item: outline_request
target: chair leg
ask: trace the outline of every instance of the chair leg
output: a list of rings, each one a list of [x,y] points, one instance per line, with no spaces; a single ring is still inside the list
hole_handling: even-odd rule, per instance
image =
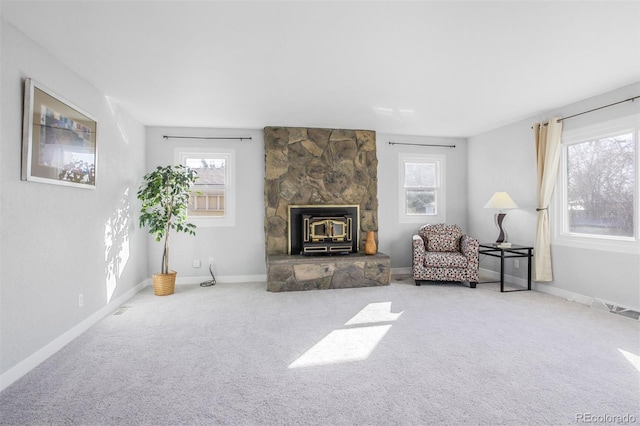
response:
[[[477,282],[469,282],[470,286],[470,288],[476,288]]]
[[[419,280],[415,280],[415,285],[417,286],[421,286],[421,281]]]

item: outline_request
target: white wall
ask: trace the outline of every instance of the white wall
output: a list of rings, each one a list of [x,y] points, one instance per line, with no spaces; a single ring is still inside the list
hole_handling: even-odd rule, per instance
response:
[[[236,207],[236,216],[235,225],[230,227],[197,227],[195,236],[173,233],[171,237],[170,268],[178,271],[178,282],[199,282],[210,278],[207,265],[209,257],[214,257],[214,273],[219,281],[249,281],[266,280],[264,220],[264,151],[263,130],[151,127],[147,128],[147,158],[146,165],[148,172],[158,166],[176,163],[175,148],[208,148],[231,149],[235,151]],[[150,251],[149,258],[149,273],[158,272],[162,254],[161,245],[149,236]],[[253,140],[209,140],[187,139],[164,139],[162,135],[175,135],[203,137],[251,136]],[[202,265],[199,269],[192,266],[195,259],[201,260]]]
[[[408,136],[378,133],[376,136],[377,144],[378,172],[379,230],[378,236],[379,242],[378,250],[390,256],[392,268],[410,268],[412,263],[411,238],[423,223],[401,223],[399,215],[399,194],[400,188],[399,153],[406,153],[445,155],[446,169],[446,222],[459,225],[463,231],[467,232],[467,139],[459,138]],[[455,148],[397,145],[390,145],[388,141],[415,144],[455,145]]]
[[[237,185],[237,217],[235,227],[198,227],[196,236],[181,234],[172,234],[170,268],[177,270],[183,282],[195,282],[207,278],[206,265],[210,256],[214,256],[214,271],[217,278],[223,281],[264,280],[266,272],[264,241],[264,153],[263,130],[233,129],[150,127],[147,131],[147,171],[158,166],[175,163],[175,148],[216,147],[222,149],[235,149],[237,159],[236,169]],[[398,199],[399,181],[398,154],[407,152],[446,155],[447,191],[447,221],[459,224],[465,231],[467,224],[466,191],[467,179],[467,144],[465,139],[455,138],[417,137],[383,134],[377,134],[379,222],[379,250],[390,255],[392,268],[409,268],[411,264],[411,236],[421,225],[400,223],[398,215]],[[164,134],[171,135],[204,136],[252,136],[252,141],[223,140],[163,139]],[[161,246],[150,238],[149,273],[157,272],[161,257]],[[413,143],[454,144],[456,148],[443,148],[388,145],[389,141]],[[202,261],[202,268],[195,268],[191,265],[196,258]]]
[[[533,246],[535,237],[536,215],[536,175],[535,152],[531,127],[533,121],[527,120],[507,126],[470,138],[468,144],[469,155],[468,176],[468,225],[471,234],[481,242],[496,242],[499,231],[494,222],[495,210],[483,208],[495,192],[502,191],[509,193],[519,208],[507,212],[503,225],[508,235],[508,240],[514,243]],[[510,275],[526,279],[526,268],[515,270],[512,262],[506,262],[504,271]],[[499,270],[498,260],[490,257],[481,257],[480,268]]]
[[[145,128],[111,104],[104,95],[35,44],[11,25],[1,20],[1,114],[0,174],[1,182],[0,209],[0,287],[0,385],[6,385],[41,361],[59,346],[79,332],[78,327],[105,310],[112,303],[133,292],[146,278],[146,236],[134,226],[133,213],[136,209],[135,187],[144,170]],[[89,113],[98,120],[98,171],[96,190],[85,189],[21,181],[22,94],[24,77],[30,77]],[[109,226],[116,231],[111,241],[104,235]],[[79,308],[78,294],[83,294],[84,306]]]
[[[534,142],[532,124],[556,116],[563,117],[629,98],[640,93],[640,82],[602,95],[569,105],[469,138],[468,204],[469,205],[469,231],[483,241],[494,241],[497,233],[493,220],[494,212],[483,208],[494,191],[507,191],[518,205],[519,209],[508,211],[504,224],[513,243],[533,245],[535,238],[536,214],[536,172]],[[534,288],[554,294],[575,298],[586,303],[595,298],[638,309],[640,305],[640,256],[636,254],[625,254],[563,246],[552,244],[552,256],[554,279],[551,283],[537,283]],[[637,100],[563,121],[564,130],[568,131],[640,112],[640,104]],[[526,278],[526,268],[515,269],[509,264],[506,273],[519,278]],[[496,262],[491,259],[482,259],[481,268],[498,270]]]

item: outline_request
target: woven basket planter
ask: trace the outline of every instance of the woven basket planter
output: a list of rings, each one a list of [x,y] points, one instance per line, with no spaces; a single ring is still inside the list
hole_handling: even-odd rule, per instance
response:
[[[154,274],[153,277],[154,294],[157,296],[163,296],[170,295],[174,293],[177,271],[171,271],[167,274]]]

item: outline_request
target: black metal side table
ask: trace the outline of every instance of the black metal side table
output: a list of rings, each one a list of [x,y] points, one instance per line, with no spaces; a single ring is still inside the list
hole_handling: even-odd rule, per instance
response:
[[[504,290],[504,263],[505,259],[514,258],[527,258],[527,290],[531,290],[531,266],[533,254],[533,247],[514,244],[509,247],[500,247],[495,243],[481,243],[479,253],[494,257],[500,258],[500,291],[503,292],[524,291],[526,289]],[[499,282],[497,281],[488,281],[491,282]]]

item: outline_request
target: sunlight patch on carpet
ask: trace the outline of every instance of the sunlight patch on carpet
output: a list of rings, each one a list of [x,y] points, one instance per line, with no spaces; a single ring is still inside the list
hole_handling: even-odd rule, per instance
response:
[[[627,360],[640,372],[640,356],[634,354],[623,350],[619,348],[618,349]]]
[[[289,366],[291,368],[314,366],[348,362],[359,361],[367,359],[381,340],[391,327],[391,325],[382,325],[357,328],[334,330],[328,335],[311,348]]]
[[[398,319],[402,313],[391,313],[391,302],[370,303],[348,321],[345,324],[348,328],[334,330],[308,350],[291,364],[289,368],[307,367],[366,360],[371,354],[393,325],[388,323]]]

